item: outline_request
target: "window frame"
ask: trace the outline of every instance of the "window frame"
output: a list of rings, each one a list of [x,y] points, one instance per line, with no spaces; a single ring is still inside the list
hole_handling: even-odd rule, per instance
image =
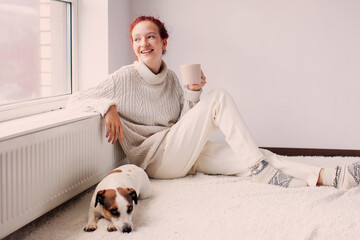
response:
[[[71,62],[70,66],[71,66],[70,74],[71,76],[71,93],[59,96],[55,96],[37,99],[28,100],[23,102],[8,104],[9,105],[0,106],[0,123],[6,121],[19,118],[37,114],[47,112],[58,110],[64,108],[68,99],[74,92],[78,90],[79,83],[78,82],[78,53],[77,55],[78,47],[78,30],[77,26],[78,20],[78,9],[77,0],[54,0],[61,2],[70,3],[70,23],[68,23],[68,27],[70,27],[71,42],[70,46]]]

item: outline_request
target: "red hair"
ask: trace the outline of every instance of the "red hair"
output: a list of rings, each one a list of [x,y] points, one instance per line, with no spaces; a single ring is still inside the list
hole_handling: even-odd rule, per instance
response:
[[[161,39],[168,39],[169,35],[168,34],[167,28],[166,30],[164,23],[159,20],[160,19],[155,18],[152,16],[139,16],[132,22],[129,28],[131,43],[133,43],[132,32],[135,26],[139,23],[143,21],[150,21],[154,23],[158,28]],[[163,54],[165,54],[166,50],[163,50]]]

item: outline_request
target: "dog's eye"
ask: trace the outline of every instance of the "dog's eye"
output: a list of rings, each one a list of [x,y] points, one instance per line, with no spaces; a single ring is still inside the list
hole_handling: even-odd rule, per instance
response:
[[[120,214],[117,209],[118,208],[114,208],[110,210],[110,213],[114,216],[118,217]]]
[[[132,212],[133,208],[134,207],[130,205],[129,207],[128,205],[128,208],[127,213],[130,214]]]

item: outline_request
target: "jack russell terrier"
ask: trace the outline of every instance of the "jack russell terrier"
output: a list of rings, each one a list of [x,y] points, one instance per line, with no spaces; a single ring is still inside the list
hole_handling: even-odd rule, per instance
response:
[[[119,167],[111,171],[97,186],[91,200],[88,218],[88,222],[84,230],[88,232],[95,231],[97,227],[97,223],[99,218],[103,217],[111,221],[107,229],[109,232],[118,230],[127,233],[131,232],[133,227],[132,218],[134,210],[133,202],[137,204],[138,197],[142,199],[149,197],[152,191],[152,186],[147,175],[143,169],[131,164],[127,164]]]

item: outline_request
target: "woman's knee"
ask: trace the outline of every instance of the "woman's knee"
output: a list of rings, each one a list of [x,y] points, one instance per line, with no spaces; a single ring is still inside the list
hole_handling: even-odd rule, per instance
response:
[[[232,100],[232,98],[228,91],[226,89],[220,88],[216,88],[218,89],[214,89],[209,92],[208,96],[210,99],[210,101],[220,102],[224,101],[224,99],[228,100]]]
[[[230,95],[226,89],[221,88],[217,88],[212,90],[209,92],[209,94],[219,96],[226,95]]]

